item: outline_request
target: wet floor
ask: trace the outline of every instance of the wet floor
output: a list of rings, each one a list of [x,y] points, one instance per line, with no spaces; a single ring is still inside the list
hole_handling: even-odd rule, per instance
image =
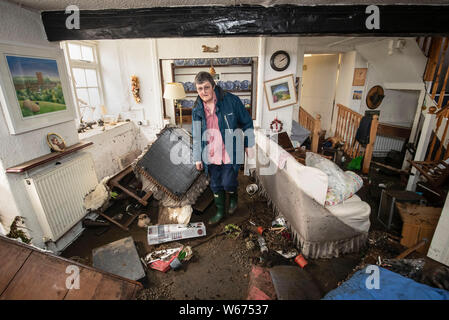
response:
[[[170,270],[166,273],[151,269],[146,270],[147,277],[144,281],[145,289],[138,294],[137,298],[154,300],[167,299],[207,300],[214,299],[239,300],[247,298],[252,265],[270,266],[286,264],[299,267],[290,259],[279,258],[268,261],[263,259],[256,243],[253,249],[247,247],[247,240],[255,238],[244,231],[250,220],[268,224],[273,220],[274,215],[266,200],[260,196],[250,197],[245,191],[246,186],[254,182],[252,178],[239,174],[239,207],[233,216],[227,217],[219,224],[213,227],[207,226],[207,220],[214,215],[215,209],[213,203],[202,215],[192,214],[191,222],[204,221],[207,227],[206,237],[223,231],[226,224],[234,224],[241,227],[243,231],[236,238],[229,235],[220,235],[195,247],[206,238],[192,238],[179,241],[179,244],[193,246],[193,257],[177,271]],[[393,257],[406,249],[397,243],[386,245],[374,253],[367,248],[358,253],[348,254],[338,258],[328,259],[308,259],[306,270],[315,280],[321,296],[335,288],[352,274],[357,266],[363,261],[375,263],[375,254],[384,254],[388,257]],[[147,245],[146,229],[138,228],[136,221],[130,227],[130,231],[125,231],[112,224],[106,232],[100,228],[86,229],[80,238],[63,252],[63,256],[91,265],[93,249],[129,236],[133,237],[140,256],[144,257],[147,253],[157,250],[158,246]],[[395,178],[372,173],[370,178],[366,178],[365,184],[358,194],[371,205],[371,230],[382,230],[383,228],[376,219],[380,190],[377,190],[379,181],[390,180],[390,185],[397,183],[400,187],[400,181]],[[142,209],[141,213],[147,213],[154,224],[157,220],[157,201],[152,200],[147,207]],[[115,204],[107,211],[110,216],[124,212],[127,202],[123,201]],[[177,242],[165,245],[176,246]]]

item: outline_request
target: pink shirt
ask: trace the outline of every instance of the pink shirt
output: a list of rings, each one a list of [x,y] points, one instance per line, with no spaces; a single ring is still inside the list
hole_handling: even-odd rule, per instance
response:
[[[217,99],[214,91],[214,96],[212,101],[208,103],[203,101],[204,110],[206,117],[207,134],[206,134],[208,153],[209,157],[208,159],[208,163],[217,165],[226,164],[230,163],[230,159],[225,149],[225,145],[219,129],[218,118],[215,112],[216,105]]]

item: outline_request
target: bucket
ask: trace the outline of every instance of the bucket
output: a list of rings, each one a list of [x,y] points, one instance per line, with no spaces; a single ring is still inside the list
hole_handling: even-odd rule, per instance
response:
[[[302,268],[304,268],[308,263],[305,258],[304,258],[302,254],[300,254],[293,260]]]
[[[246,187],[246,192],[250,195],[251,195],[255,194],[258,190],[258,185],[256,184],[251,184]]]

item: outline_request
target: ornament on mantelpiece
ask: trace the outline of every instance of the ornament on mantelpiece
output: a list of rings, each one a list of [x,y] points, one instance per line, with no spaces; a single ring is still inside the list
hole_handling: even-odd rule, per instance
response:
[[[202,52],[217,53],[219,48],[219,47],[217,44],[215,47],[211,47],[204,45],[202,45]]]
[[[136,102],[139,103],[141,102],[140,93],[140,88],[139,81],[137,77],[138,76],[133,75],[132,77],[131,75],[131,79],[132,91],[133,95]]]
[[[270,129],[274,132],[282,132],[283,128],[283,124],[282,121],[281,121],[275,117],[275,119],[271,122],[270,127]]]

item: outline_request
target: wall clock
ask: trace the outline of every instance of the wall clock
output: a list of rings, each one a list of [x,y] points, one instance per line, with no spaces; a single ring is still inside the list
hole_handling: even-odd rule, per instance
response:
[[[283,71],[287,69],[290,63],[290,58],[289,54],[285,51],[280,50],[273,53],[270,60],[270,64],[273,69],[277,71]]]

